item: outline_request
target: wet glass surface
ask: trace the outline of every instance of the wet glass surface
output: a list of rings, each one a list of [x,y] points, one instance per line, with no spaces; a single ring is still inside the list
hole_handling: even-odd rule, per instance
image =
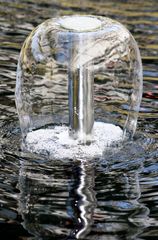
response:
[[[158,61],[158,7],[157,0],[133,1],[127,0],[97,1],[87,0],[83,1],[31,0],[27,1],[15,0],[0,0],[0,25],[1,29],[0,36],[0,114],[0,233],[1,239],[46,239],[106,239],[110,240],[123,239],[157,239],[158,233],[158,132],[158,73],[157,69]],[[137,132],[133,141],[126,143],[121,147],[109,149],[101,159],[84,160],[78,159],[64,161],[60,159],[53,161],[52,159],[22,152],[20,148],[20,142],[21,138],[18,119],[15,106],[15,98],[14,93],[15,89],[16,67],[20,50],[25,39],[32,29],[46,19],[56,16],[75,14],[87,14],[85,13],[107,16],[119,21],[129,29],[137,41],[141,52],[144,71],[144,89],[139,118]]]

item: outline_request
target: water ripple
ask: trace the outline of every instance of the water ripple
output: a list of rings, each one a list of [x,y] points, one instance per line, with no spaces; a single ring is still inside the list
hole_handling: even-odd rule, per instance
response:
[[[102,0],[98,1],[87,0],[83,1],[30,0],[1,0],[0,19],[1,25],[0,40],[1,44],[0,51],[0,176],[0,225],[1,239],[17,239],[21,238],[30,239],[58,240],[65,239],[106,240],[126,239],[130,240],[139,239],[157,239],[158,231],[158,196],[157,191],[158,177],[158,123],[157,119],[158,107],[157,93],[158,81],[157,65],[158,61],[157,52],[158,46],[157,39],[158,7],[157,0],[133,1],[126,1],[120,0],[106,1]],[[126,25],[138,42],[141,52],[144,69],[144,92],[138,126],[137,134],[132,142],[126,143],[120,148],[113,148],[104,154],[104,158],[91,160],[87,162],[79,159],[63,161],[59,159],[54,161],[50,159],[21,151],[21,139],[14,101],[15,75],[17,60],[22,43],[33,28],[46,19],[56,16],[81,13],[88,13],[111,17]]]

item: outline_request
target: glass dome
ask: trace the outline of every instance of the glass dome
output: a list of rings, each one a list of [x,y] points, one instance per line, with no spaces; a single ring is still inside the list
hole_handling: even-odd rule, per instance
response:
[[[24,139],[28,132],[51,125],[64,125],[69,126],[69,133],[71,137],[75,139],[79,137],[84,138],[93,132],[94,121],[110,123],[120,127],[124,131],[124,136],[132,137],[136,129],[137,120],[142,94],[142,68],[140,55],[138,47],[134,39],[127,29],[119,23],[106,17],[94,16],[66,16],[48,20],[41,24],[33,30],[26,40],[22,48],[19,59],[17,71],[16,90],[16,104],[18,112],[22,134]]]

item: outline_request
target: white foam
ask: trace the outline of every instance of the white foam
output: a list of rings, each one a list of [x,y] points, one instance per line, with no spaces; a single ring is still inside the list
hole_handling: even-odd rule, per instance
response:
[[[98,19],[93,17],[83,16],[73,16],[69,17],[61,18],[60,23],[62,27],[70,30],[74,30],[80,32],[89,31],[93,31],[91,30],[97,29],[101,27],[101,21]]]
[[[26,145],[28,150],[40,154],[47,153],[55,159],[74,158],[82,158],[80,157],[89,158],[100,157],[109,145],[110,146],[112,143],[121,141],[123,136],[123,132],[121,128],[112,124],[109,124],[101,122],[95,122],[92,137],[92,143],[89,145],[83,145],[78,142],[78,140],[74,140],[69,137],[69,130],[67,126],[57,126],[52,129],[42,129],[34,131],[28,133],[26,139]]]

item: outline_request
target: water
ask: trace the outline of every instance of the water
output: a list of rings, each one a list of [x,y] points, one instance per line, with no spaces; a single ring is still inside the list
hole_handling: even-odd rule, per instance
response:
[[[133,38],[127,29],[122,25],[116,21],[99,16],[95,17],[90,15],[86,16],[81,16],[75,15],[75,17],[69,17],[55,18],[45,21],[32,31],[24,43],[20,53],[17,70],[16,91],[16,104],[19,116],[21,130],[24,137],[28,131],[50,124],[69,124],[70,128],[70,134],[74,139],[78,138],[84,142],[89,141],[89,136],[92,132],[94,120],[106,122],[121,126],[128,135],[132,135],[135,132],[139,108],[142,96],[142,67],[139,50]],[[74,30],[74,24],[80,20],[85,22],[85,18],[92,23],[92,27],[87,32],[87,25],[85,33],[83,26]],[[61,24],[62,21],[72,24],[73,29],[68,29]],[[93,28],[94,21],[100,22],[100,27],[96,28],[95,23]]]
[[[158,134],[158,124],[157,117],[158,111],[157,90],[158,84],[157,59],[157,36],[158,6],[156,0],[148,1],[83,1],[38,1],[22,1],[1,1],[0,6],[1,33],[0,64],[1,69],[0,90],[0,146],[1,150],[0,157],[1,162],[0,177],[0,227],[1,239],[50,239],[81,239],[157,239],[158,231],[158,196],[157,192],[158,178],[158,144],[157,140]],[[18,119],[15,108],[14,97],[16,64],[23,41],[33,28],[43,21],[54,16],[72,13],[82,13],[106,15],[115,19],[126,25],[138,42],[142,56],[144,71],[144,91],[137,131],[133,142],[126,143],[123,147],[116,147],[106,152],[101,159],[94,159],[87,162],[83,159],[79,159],[63,161],[60,159],[53,161],[49,158],[24,153],[20,149],[20,132]]]

